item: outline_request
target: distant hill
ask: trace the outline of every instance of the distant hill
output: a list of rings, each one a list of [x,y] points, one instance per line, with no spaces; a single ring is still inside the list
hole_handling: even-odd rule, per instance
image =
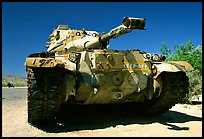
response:
[[[2,75],[2,87],[7,87],[7,85],[9,82],[14,84],[14,86],[18,87],[23,86],[27,86],[27,81],[26,77],[21,76],[9,75]]]

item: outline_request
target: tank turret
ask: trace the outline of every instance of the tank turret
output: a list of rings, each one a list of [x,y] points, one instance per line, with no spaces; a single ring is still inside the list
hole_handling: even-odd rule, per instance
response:
[[[50,42],[47,43],[46,47],[48,47],[47,51],[72,51],[88,49],[103,49],[107,48],[109,41],[109,40],[130,32],[133,30],[144,30],[145,24],[145,19],[143,18],[139,18],[125,17],[122,21],[121,25],[111,30],[108,33],[104,34],[94,31],[87,31],[83,29],[81,30],[74,30],[70,29],[67,25],[59,25],[57,29],[55,29],[49,37]]]

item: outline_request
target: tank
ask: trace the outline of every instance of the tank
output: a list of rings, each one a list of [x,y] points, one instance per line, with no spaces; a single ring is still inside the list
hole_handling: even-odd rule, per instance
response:
[[[63,104],[74,105],[113,104],[136,104],[143,109],[142,113],[146,115],[158,115],[168,111],[171,107],[180,102],[189,93],[188,86],[189,88],[188,78],[185,73],[194,69],[189,63],[182,61],[172,61],[166,62],[163,55],[147,53],[137,49],[133,50],[114,50],[109,48],[109,41],[122,35],[129,33],[134,30],[145,30],[145,19],[143,18],[123,17],[122,24],[114,28],[107,33],[102,33],[95,31],[89,31],[84,29],[78,30],[72,29],[67,25],[60,25],[52,31],[45,46],[47,50],[42,52],[30,54],[26,59],[25,64],[27,75],[27,80],[28,90],[27,94],[28,116],[28,123],[34,124],[40,122],[45,122],[53,120],[59,112],[59,110]]]

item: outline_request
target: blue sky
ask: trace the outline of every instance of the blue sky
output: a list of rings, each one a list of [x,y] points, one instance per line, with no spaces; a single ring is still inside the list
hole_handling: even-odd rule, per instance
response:
[[[202,44],[202,2],[2,2],[2,74],[8,74],[13,75],[26,76],[26,72],[24,64],[26,57],[30,54],[47,50],[44,46],[48,39],[49,33],[60,24],[69,25],[70,28],[77,29],[95,30],[99,32],[108,32],[113,28],[121,24],[122,19],[128,16],[146,18],[146,30],[137,30],[119,37],[110,41],[110,49],[116,49],[120,50],[131,49],[139,49],[146,52],[161,54],[160,48],[162,47],[162,43],[165,43],[169,48],[173,50],[173,44],[183,44],[190,39],[192,39],[195,46]]]

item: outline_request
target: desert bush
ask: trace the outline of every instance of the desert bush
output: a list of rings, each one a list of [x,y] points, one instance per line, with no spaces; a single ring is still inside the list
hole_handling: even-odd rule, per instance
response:
[[[188,79],[189,77],[189,91],[190,93],[189,92],[187,103],[191,103],[192,98],[195,96],[202,95],[202,75],[199,70],[193,70],[195,71],[187,72]]]

